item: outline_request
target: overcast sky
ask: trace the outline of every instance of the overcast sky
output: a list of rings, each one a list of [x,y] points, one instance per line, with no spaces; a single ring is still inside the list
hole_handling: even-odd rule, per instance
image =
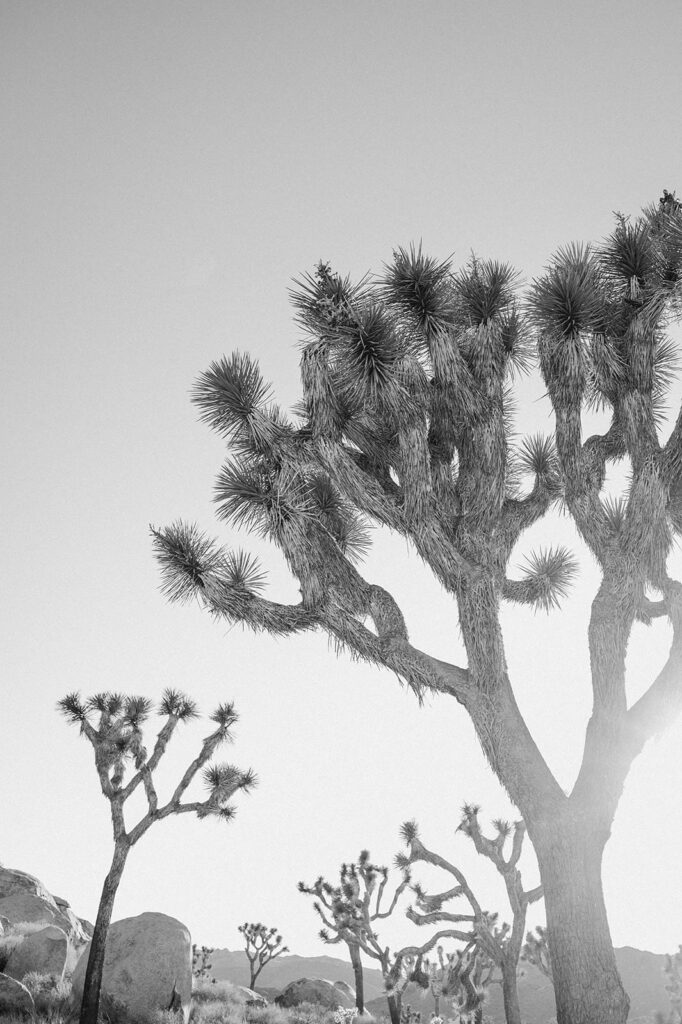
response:
[[[0,861],[31,873],[93,920],[111,852],[110,823],[87,743],[55,713],[55,701],[68,691],[122,690],[157,697],[168,684],[188,690],[207,713],[220,700],[234,699],[242,715],[229,759],[256,769],[261,783],[229,826],[185,817],[156,825],[130,855],[114,917],[158,910],[181,918],[197,942],[238,949],[237,924],[250,919],[279,927],[293,953],[322,954],[316,917],[295,883],[334,873],[365,847],[379,863],[391,863],[404,819],[417,817],[425,841],[466,868],[488,907],[506,913],[500,890],[455,829],[463,800],[481,802],[485,816],[515,815],[484,760],[466,715],[451,698],[429,698],[423,708],[389,674],[336,657],[322,634],[274,640],[218,625],[196,607],[169,606],[161,596],[147,528],[182,517],[258,554],[271,569],[270,596],[295,602],[298,592],[276,551],[216,524],[211,497],[224,446],[198,421],[187,392],[212,359],[237,348],[254,353],[285,407],[299,398],[297,340],[286,293],[292,279],[323,258],[345,274],[379,271],[394,247],[422,239],[428,253],[463,263],[471,252],[512,262],[528,282],[561,243],[603,238],[617,209],[631,214],[682,182],[680,3],[423,0],[407,2],[101,0],[3,0],[0,5],[3,215],[2,246],[2,715],[0,719]],[[605,857],[604,879],[614,943],[670,952],[682,941],[680,722],[639,757],[628,781]],[[571,542],[582,556],[583,572],[562,612],[548,617],[515,607],[503,612],[510,668],[520,707],[561,784],[570,789],[581,755],[590,696],[585,628],[598,576],[567,521],[554,519],[535,529],[521,550],[548,541]],[[464,664],[455,607],[401,541],[378,534],[364,573],[391,590],[405,612],[413,643],[435,655]],[[629,659],[629,693],[640,694],[666,656],[668,630],[661,622],[634,630]],[[541,384],[535,377],[519,388],[518,430],[552,429]],[[170,788],[208,729],[194,722],[173,742],[164,779]],[[415,937],[408,922],[395,920],[380,935],[391,946]],[[528,887],[537,881],[531,856],[526,858]]]

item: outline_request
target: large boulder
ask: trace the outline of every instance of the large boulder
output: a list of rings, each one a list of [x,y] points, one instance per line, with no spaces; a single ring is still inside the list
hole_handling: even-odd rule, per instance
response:
[[[141,1024],[151,1020],[157,1011],[169,1009],[173,1003],[181,1009],[186,1023],[189,1016],[192,982],[192,958],[190,933],[182,923],[164,914],[149,912],[112,923],[107,938],[101,991],[108,997],[125,1006],[131,1020]],[[90,949],[88,942],[73,972],[72,983],[73,998],[78,1004],[82,1000],[84,980]]]
[[[81,946],[90,938],[78,917],[74,914],[65,900],[58,902],[49,892],[40,880],[29,874],[18,870],[0,867],[0,916],[14,923],[25,922],[38,923],[43,922],[47,925],[55,925],[61,928],[75,947]]]
[[[19,981],[29,972],[35,971],[41,974],[55,975],[59,980],[63,978],[69,951],[69,944],[65,931],[54,925],[49,925],[43,929],[25,935],[22,942],[13,950],[4,968],[5,974]]]
[[[0,1016],[11,1015],[28,1015],[33,1016],[35,1011],[34,1001],[28,989],[17,980],[0,972]]]
[[[276,1004],[285,1008],[298,1005],[303,1002],[316,1003],[328,1008],[336,1008],[340,1006],[348,1008],[355,1006],[355,995],[350,987],[344,983],[342,987],[338,984],[325,979],[311,979],[303,978],[290,983],[286,987],[275,1000]]]

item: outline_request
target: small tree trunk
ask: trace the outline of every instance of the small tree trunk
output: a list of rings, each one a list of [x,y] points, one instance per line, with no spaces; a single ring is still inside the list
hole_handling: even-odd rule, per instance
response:
[[[391,1024],[400,1024],[401,1020],[401,1007],[402,997],[400,993],[395,992],[387,995],[387,999]]]
[[[363,969],[359,947],[353,943],[348,945],[354,977],[356,997],[356,1008],[359,1014],[364,1014],[364,982]]]
[[[501,966],[502,974],[502,983],[503,1001],[506,1024],[521,1024],[521,1017],[518,999],[517,976],[516,964],[510,964],[503,962]]]
[[[107,937],[112,915],[115,898],[130,847],[127,843],[116,843],[111,866],[104,883],[93,933],[84,982],[83,996],[80,1013],[80,1024],[97,1024]]]
[[[543,886],[557,1013],[557,1024],[626,1024],[629,1008],[629,999],[623,987],[616,964],[604,901],[601,879],[601,860],[607,832],[589,828],[587,820],[579,821],[574,814],[574,820],[568,823],[556,822],[533,837]]]
[[[250,977],[249,988],[253,991],[258,975],[260,972],[259,970],[255,970],[254,963],[250,962]]]
[[[440,993],[434,995],[434,1011],[436,1016],[440,1017]]]

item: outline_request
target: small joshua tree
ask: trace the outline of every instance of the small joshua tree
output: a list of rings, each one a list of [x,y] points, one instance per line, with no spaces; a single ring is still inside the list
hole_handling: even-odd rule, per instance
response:
[[[192,944],[192,973],[194,978],[199,979],[208,979],[213,965],[210,961],[211,955],[215,952],[215,948],[204,946],[199,947],[197,944]]]
[[[419,838],[417,823],[409,820],[402,826],[401,835],[408,848],[408,854],[396,857],[397,865],[405,870],[420,861],[433,864],[444,869],[455,878],[456,886],[436,895],[428,895],[418,883],[412,886],[418,909],[409,907],[406,916],[417,924],[424,925],[442,921],[467,926],[468,930],[458,929],[455,937],[474,947],[500,970],[505,1013],[507,1024],[520,1024],[521,1020],[518,999],[516,976],[525,927],[527,907],[542,897],[541,885],[529,891],[524,890],[518,865],[525,835],[525,824],[519,820],[513,826],[500,819],[493,822],[497,834],[491,839],[482,833],[478,819],[479,807],[465,804],[459,827],[472,841],[478,853],[490,859],[504,880],[513,917],[513,925],[497,924],[498,916],[483,910],[461,870],[439,855],[426,848]],[[452,913],[442,909],[445,903],[462,896],[469,902],[470,913]],[[505,847],[511,836],[511,849],[505,857]]]
[[[379,962],[385,984],[391,1024],[401,1024],[402,993],[409,982],[422,974],[421,968],[423,957],[443,938],[451,935],[451,931],[438,931],[425,945],[405,947],[392,954],[389,947],[382,947],[374,927],[375,921],[388,918],[394,911],[399,899],[410,883],[409,872],[404,871],[401,882],[397,886],[386,910],[382,910],[382,902],[388,881],[388,869],[371,863],[369,851],[363,849],[356,863],[342,864],[339,885],[334,887],[319,877],[312,887],[299,882],[299,891],[317,897],[314,907],[325,925],[319,936],[327,943],[345,942],[350,950],[356,984],[356,1005],[359,1013],[364,1013],[364,1001],[361,952]]]
[[[282,946],[282,937],[274,927],[269,929],[261,923],[246,923],[238,927],[238,931],[243,935],[245,942],[245,950],[250,966],[250,978],[249,987],[253,989],[259,975],[267,963],[289,950],[287,946]]]
[[[57,708],[70,722],[77,724],[94,749],[96,767],[102,792],[110,803],[113,827],[114,851],[112,862],[104,883],[93,934],[85,978],[79,1024],[97,1024],[106,943],[115,897],[130,850],[155,822],[174,814],[193,813],[199,818],[216,817],[230,822],[236,811],[229,801],[238,790],[247,791],[255,785],[256,777],[252,770],[242,771],[230,764],[208,764],[217,747],[230,738],[230,729],[238,718],[232,704],[220,704],[209,717],[216,727],[204,740],[198,754],[188,767],[166,803],[160,806],[153,775],[178,724],[198,717],[195,701],[172,689],[165,689],[157,711],[165,718],[150,757],[143,743],[142,726],[154,708],[149,698],[104,692],[83,700],[78,693],[71,693],[58,702]],[[124,816],[124,804],[142,784],[149,808],[133,828],[127,828]],[[183,801],[183,797],[200,770],[209,794],[205,801]],[[126,769],[131,760],[136,771],[124,785]]]
[[[546,928],[542,926],[538,926],[535,931],[529,931],[521,951],[521,960],[533,965],[541,971],[549,980],[553,982],[553,975]]]

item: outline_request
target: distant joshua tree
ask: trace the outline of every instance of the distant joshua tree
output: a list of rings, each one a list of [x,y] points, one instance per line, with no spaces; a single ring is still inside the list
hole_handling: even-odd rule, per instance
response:
[[[553,975],[546,928],[538,925],[534,932],[530,930],[526,936],[526,940],[521,951],[521,960],[530,963],[540,970],[549,980],[553,982]]]
[[[397,866],[404,870],[419,862],[429,863],[442,868],[455,878],[456,887],[434,895],[428,895],[418,883],[412,886],[418,910],[410,906],[407,911],[408,918],[421,926],[443,921],[467,926],[468,930],[458,930],[455,937],[473,947],[500,970],[505,1014],[507,1024],[521,1024],[517,987],[517,970],[523,939],[528,906],[542,897],[541,885],[525,892],[518,865],[525,835],[525,824],[519,820],[513,825],[498,818],[493,824],[497,834],[491,839],[482,833],[478,817],[480,808],[465,803],[459,828],[472,840],[477,852],[491,860],[504,881],[512,913],[513,924],[497,925],[498,915],[483,910],[461,870],[441,856],[426,848],[420,840],[416,821],[408,821],[402,826],[401,835],[408,848],[408,855],[400,854],[396,859]],[[441,909],[449,901],[463,896],[469,904],[470,913],[453,913]],[[505,846],[511,837],[511,849],[505,857]]]
[[[209,717],[217,726],[204,740],[197,756],[190,764],[167,802],[160,806],[153,775],[179,722],[186,722],[199,716],[195,702],[177,690],[165,689],[157,711],[166,718],[149,757],[143,742],[142,727],[154,708],[149,698],[104,692],[83,700],[78,693],[72,693],[58,701],[57,708],[70,722],[77,724],[94,749],[96,767],[102,792],[110,804],[113,827],[114,853],[110,869],[104,883],[90,948],[80,1015],[80,1024],[97,1024],[106,943],[115,897],[130,850],[155,822],[174,814],[193,813],[199,818],[216,817],[230,822],[236,811],[229,801],[238,790],[248,791],[256,784],[256,777],[252,770],[242,771],[230,764],[208,764],[215,750],[230,738],[230,730],[238,717],[232,704],[220,704]],[[143,787],[149,808],[133,828],[126,828],[123,805],[139,786]],[[183,801],[183,797],[200,770],[210,796],[202,801]],[[136,771],[124,785],[126,769],[131,760]]]
[[[238,927],[238,931],[243,935],[245,942],[245,950],[250,966],[250,978],[249,987],[253,989],[259,975],[267,963],[284,953],[289,951],[287,946],[282,946],[282,937],[274,927],[269,929],[261,923],[246,923]]]
[[[199,947],[197,944],[192,944],[192,973],[195,978],[200,979],[209,979],[212,967],[210,959],[216,948],[204,946]]]
[[[410,883],[410,874],[405,870],[386,910],[382,910],[382,901],[388,881],[388,869],[371,863],[369,851],[363,849],[357,862],[342,865],[339,885],[334,887],[320,877],[311,887],[299,882],[299,891],[317,897],[314,907],[325,925],[319,936],[327,943],[344,941],[349,948],[356,984],[356,1005],[359,1013],[364,1013],[364,999],[361,952],[379,962],[385,984],[391,1024],[401,1024],[402,995],[408,983],[424,976],[421,969],[423,958],[440,940],[453,934],[450,930],[438,931],[425,945],[405,947],[392,954],[389,947],[383,947],[374,928],[375,922],[389,917],[394,911],[400,897]]]

